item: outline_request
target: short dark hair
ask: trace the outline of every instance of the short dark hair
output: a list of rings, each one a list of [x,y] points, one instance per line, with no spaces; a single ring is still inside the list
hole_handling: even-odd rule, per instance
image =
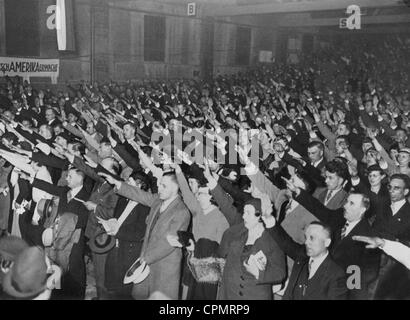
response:
[[[386,174],[385,172],[379,165],[375,164],[376,165],[372,165],[368,167],[366,171],[368,175],[371,172],[376,171],[380,172],[381,175],[385,175]]]
[[[325,165],[326,171],[331,172],[329,173],[334,173],[345,181],[349,179],[349,173],[347,164],[339,160],[332,160]]]
[[[322,142],[318,141],[313,141],[311,142],[307,145],[308,150],[309,149],[315,147],[319,148],[322,151],[324,151],[324,146]]]
[[[127,122],[123,124],[122,128],[125,129],[123,128],[127,125],[131,126],[135,131],[136,127],[135,123],[131,122]]]
[[[390,177],[390,181],[394,179],[397,179],[402,180],[405,186],[405,189],[410,189],[410,177],[405,174],[397,173],[399,174],[394,174]]]
[[[163,177],[170,177],[170,178],[174,183],[178,184],[178,183],[175,172],[173,171],[168,171],[170,172],[165,172],[163,175]]]
[[[0,137],[5,139],[11,141],[12,144],[15,145],[17,144],[18,140],[18,138],[14,133],[10,132],[6,132]]]
[[[391,144],[389,148],[389,154],[392,150],[396,150],[399,151],[400,149],[400,147],[398,143],[396,142],[395,142]]]
[[[134,171],[130,176],[131,178],[135,180],[139,180],[141,182],[141,186],[140,188],[144,191],[149,191],[150,187],[150,180],[148,176],[143,172],[139,171]]]

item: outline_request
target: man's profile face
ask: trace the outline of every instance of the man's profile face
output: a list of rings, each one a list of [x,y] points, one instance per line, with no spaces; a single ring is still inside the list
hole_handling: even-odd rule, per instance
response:
[[[82,176],[78,174],[75,170],[69,170],[69,171],[66,178],[67,184],[67,186],[71,189],[73,189],[82,185],[82,180],[83,182]]]
[[[338,173],[332,173],[328,171],[325,172],[326,177],[325,181],[328,189],[329,190],[333,191],[338,189],[342,186],[343,182],[343,179],[336,174]]]
[[[327,249],[330,244],[330,239],[325,230],[321,225],[317,225],[311,224],[306,228],[305,233],[305,242],[306,252],[309,257],[316,257],[326,252]]]

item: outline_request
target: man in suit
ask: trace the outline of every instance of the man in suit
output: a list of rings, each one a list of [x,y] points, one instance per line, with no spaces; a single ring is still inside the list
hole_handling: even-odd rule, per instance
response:
[[[324,155],[324,148],[323,143],[322,143],[318,141],[313,141],[308,144],[307,149],[308,156],[312,166],[316,168],[321,171],[325,168],[326,160],[325,162]]]
[[[390,203],[385,203],[385,205],[380,207],[377,212],[374,227],[379,233],[381,237],[392,240],[410,241],[410,203],[405,199],[408,197],[410,188],[410,178],[403,174],[395,174],[390,177],[390,181],[388,186],[390,198]]]
[[[114,219],[110,219],[113,227],[107,230],[107,234],[115,236],[117,243],[116,247],[108,253],[105,269],[105,286],[107,289],[110,297],[117,299],[123,298],[127,299],[131,298],[132,284],[123,285],[123,280],[126,273],[133,263],[140,255],[146,230],[146,221],[150,208],[142,204],[120,196],[114,211]],[[144,191],[149,191],[149,182],[147,176],[139,172],[134,172],[128,180],[129,184],[142,189]]]
[[[322,222],[330,226],[334,232],[333,245],[330,251],[335,262],[349,275],[351,266],[358,266],[361,272],[360,283],[358,283],[349,290],[349,299],[368,299],[367,288],[373,282],[377,276],[379,258],[376,252],[368,252],[363,244],[352,240],[352,236],[361,234],[369,236],[373,234],[370,224],[364,217],[370,206],[370,201],[367,195],[351,193],[343,207],[335,210],[331,210],[327,208],[316,199],[306,192],[297,187],[289,180],[288,187],[297,194],[296,200],[312,214]]]
[[[387,203],[379,208],[376,214],[376,219],[373,226],[378,236],[384,239],[408,243],[410,240],[410,203],[405,199],[408,197],[410,189],[410,178],[403,174],[395,174],[390,177],[390,181],[388,186],[390,197],[390,205]],[[374,288],[374,299],[401,299],[408,298],[408,292],[410,292],[410,272],[402,265],[387,255],[383,254],[381,258],[378,282]]]
[[[89,216],[85,232],[86,238],[91,239],[102,228],[98,223],[97,219],[100,218],[108,219],[113,217],[115,208],[118,198],[113,189],[103,178],[98,175],[96,171],[86,164],[82,158],[67,153],[66,156],[73,165],[89,177],[95,181],[94,187],[89,199],[84,204],[89,212]],[[105,270],[106,257],[108,253],[100,254],[92,253],[92,259],[94,267],[94,273],[96,282],[97,294],[97,299],[104,299],[106,295],[106,290],[104,286]],[[114,158],[105,158],[100,162],[100,166],[115,176],[119,176],[118,163]]]
[[[180,280],[182,254],[181,249],[172,247],[167,240],[167,235],[176,235],[178,230],[186,231],[190,221],[190,214],[178,193],[179,189],[175,174],[171,173],[165,173],[161,179],[158,188],[158,194],[153,194],[145,192],[140,189],[118,181],[107,175],[101,174],[111,183],[115,185],[118,194],[147,206],[151,207],[150,213],[147,219],[147,227],[142,248],[140,257],[150,268],[150,273],[146,279],[142,282],[134,285],[132,294],[135,299],[147,299],[153,292],[158,291],[173,299],[178,299]]]
[[[51,108],[47,108],[49,109],[46,109],[45,114],[46,124],[51,127],[52,127],[58,123],[60,123],[61,122],[57,119],[55,110]]]
[[[337,209],[342,207],[344,203],[347,196],[346,192],[343,188],[345,184],[349,177],[347,165],[345,165],[340,161],[334,160],[326,164],[325,169],[326,180],[325,181],[326,185],[326,189],[320,188],[316,189],[314,193],[315,198],[316,198],[329,209]]]
[[[276,224],[276,220],[272,217],[264,220],[268,231],[278,244],[283,251],[295,261],[283,299],[288,300],[341,300],[346,299],[347,295],[346,279],[344,271],[334,262],[329,253],[328,249],[331,243],[331,233],[330,228],[320,222],[313,222],[306,228],[305,232],[306,240],[304,246],[293,241],[280,225]]]
[[[61,283],[61,290],[53,290],[53,297],[56,299],[84,299],[85,295],[86,281],[86,272],[84,260],[85,238],[84,233],[88,218],[88,211],[83,203],[88,200],[89,194],[83,186],[84,177],[84,173],[74,168],[68,170],[67,179],[67,187],[59,187],[41,180],[33,179],[33,188],[37,188],[60,198],[58,209],[58,216],[62,216],[66,213],[77,215],[78,219],[75,229],[80,231],[71,251],[69,259],[69,267],[67,272],[62,276]],[[38,235],[40,239],[45,228],[40,228]]]

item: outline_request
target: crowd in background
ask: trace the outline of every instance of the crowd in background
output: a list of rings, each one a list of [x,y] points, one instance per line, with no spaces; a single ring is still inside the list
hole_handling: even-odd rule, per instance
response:
[[[410,147],[409,42],[399,36],[368,43],[351,41],[303,56],[298,65],[268,64],[239,74],[219,76],[209,82],[187,79],[162,81],[156,80],[72,84],[62,91],[40,90],[19,78],[8,78],[0,88],[0,162],[0,244],[2,295],[3,299],[85,299],[86,279],[85,257],[92,261],[98,299],[308,299],[405,299],[410,297],[409,245],[410,237]]]

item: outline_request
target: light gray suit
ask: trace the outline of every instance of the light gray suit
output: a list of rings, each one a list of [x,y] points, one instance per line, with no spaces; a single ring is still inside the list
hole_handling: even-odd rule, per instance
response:
[[[135,299],[147,299],[153,292],[158,291],[172,299],[178,299],[181,270],[182,250],[171,246],[166,239],[167,235],[177,235],[177,231],[181,230],[186,231],[190,221],[190,214],[179,195],[161,214],[160,209],[162,202],[157,194],[145,192],[138,188],[122,182],[120,189],[116,192],[120,195],[147,206],[151,207],[150,212],[146,220],[147,224],[141,256],[150,267],[150,275],[142,282],[134,285],[132,294]]]

